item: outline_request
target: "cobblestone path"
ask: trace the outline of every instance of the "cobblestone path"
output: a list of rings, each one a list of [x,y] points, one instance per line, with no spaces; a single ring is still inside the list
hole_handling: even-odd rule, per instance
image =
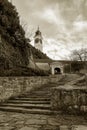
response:
[[[25,95],[21,95],[21,96],[15,99],[9,100],[8,104],[4,104],[4,105],[2,104],[5,111],[0,111],[0,130],[73,130],[71,129],[67,129],[66,126],[77,125],[85,125],[86,127],[86,128],[79,130],[87,130],[87,121],[87,117],[85,116],[80,116],[66,115],[59,113],[61,114],[55,114],[57,115],[50,113],[52,114],[49,114],[50,108],[50,89],[48,88],[53,87],[54,87],[54,84],[51,84],[51,85],[43,87],[43,90],[41,87],[41,91],[39,88],[39,91],[34,91],[36,92],[32,93],[32,96]],[[32,108],[35,108],[35,112],[33,112],[33,114],[28,113],[25,111],[22,112],[24,113],[19,113],[16,111],[12,112],[8,112],[8,108],[5,106],[10,105],[8,106],[12,109],[9,109],[13,111],[15,107],[19,108],[19,103],[22,103],[20,107],[23,109],[24,109],[24,107],[31,110],[31,112],[32,112]],[[65,125],[65,128],[61,127]],[[40,111],[38,111],[36,110],[40,109]],[[76,129],[74,130],[78,130],[80,129]],[[45,112],[41,111],[44,110]],[[29,102],[32,101],[32,103]],[[39,101],[38,102],[38,103],[35,102]],[[24,104],[25,106],[22,105]],[[47,112],[45,111],[48,110]],[[42,107],[41,105],[42,103]],[[30,103],[27,103],[28,102]],[[36,115],[35,113],[36,112]]]
[[[0,112],[0,130],[59,130],[59,126],[62,125],[87,125],[87,118],[85,118],[87,117],[77,116],[73,117],[75,116],[63,115],[49,115],[51,116],[46,115],[32,114],[15,113],[12,112]],[[60,129],[63,130],[65,129]]]

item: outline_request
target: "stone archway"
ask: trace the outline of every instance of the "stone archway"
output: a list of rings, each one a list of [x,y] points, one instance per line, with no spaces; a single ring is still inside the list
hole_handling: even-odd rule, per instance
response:
[[[59,67],[55,67],[57,68],[54,68],[54,74],[61,74],[61,69]]]
[[[59,62],[52,62],[50,65],[51,69],[51,73],[52,75],[59,74],[63,74],[63,64]]]

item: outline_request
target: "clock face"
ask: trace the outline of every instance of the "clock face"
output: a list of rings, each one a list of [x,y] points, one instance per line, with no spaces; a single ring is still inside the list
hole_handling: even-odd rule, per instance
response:
[[[39,39],[37,37],[35,40],[35,43],[38,43],[39,41]]]

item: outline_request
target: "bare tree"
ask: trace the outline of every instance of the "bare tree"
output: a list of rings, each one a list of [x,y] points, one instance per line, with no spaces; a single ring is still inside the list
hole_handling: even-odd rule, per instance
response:
[[[22,26],[25,32],[25,36],[30,39],[32,39],[32,38],[34,35],[35,30],[34,27],[30,26],[21,18],[20,19],[20,23]]]
[[[87,48],[81,48],[83,49],[75,50],[73,51],[70,56],[71,60],[76,61],[87,61]]]
[[[72,51],[71,55],[70,56],[70,60],[72,61],[71,64],[71,68],[74,73],[74,71],[78,71],[78,72],[82,69],[83,69],[87,70],[87,48],[80,48],[82,49]]]

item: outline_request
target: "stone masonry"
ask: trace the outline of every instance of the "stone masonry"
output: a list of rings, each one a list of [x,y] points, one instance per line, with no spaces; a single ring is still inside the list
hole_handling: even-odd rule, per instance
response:
[[[0,101],[3,102],[5,100],[9,99],[11,97],[15,97],[22,94],[27,92],[32,91],[32,90],[42,86],[44,84],[46,84],[50,82],[58,82],[62,77],[61,75],[57,77],[48,77],[50,76],[46,77],[38,77],[40,76],[36,77],[0,77]]]
[[[81,87],[83,88],[79,87],[66,85],[64,86],[59,86],[52,89],[52,94],[51,103],[52,109],[61,110],[68,111],[66,110],[70,111],[74,111],[74,110],[78,112],[78,111],[82,112],[81,111],[87,112],[87,88],[85,87]]]

